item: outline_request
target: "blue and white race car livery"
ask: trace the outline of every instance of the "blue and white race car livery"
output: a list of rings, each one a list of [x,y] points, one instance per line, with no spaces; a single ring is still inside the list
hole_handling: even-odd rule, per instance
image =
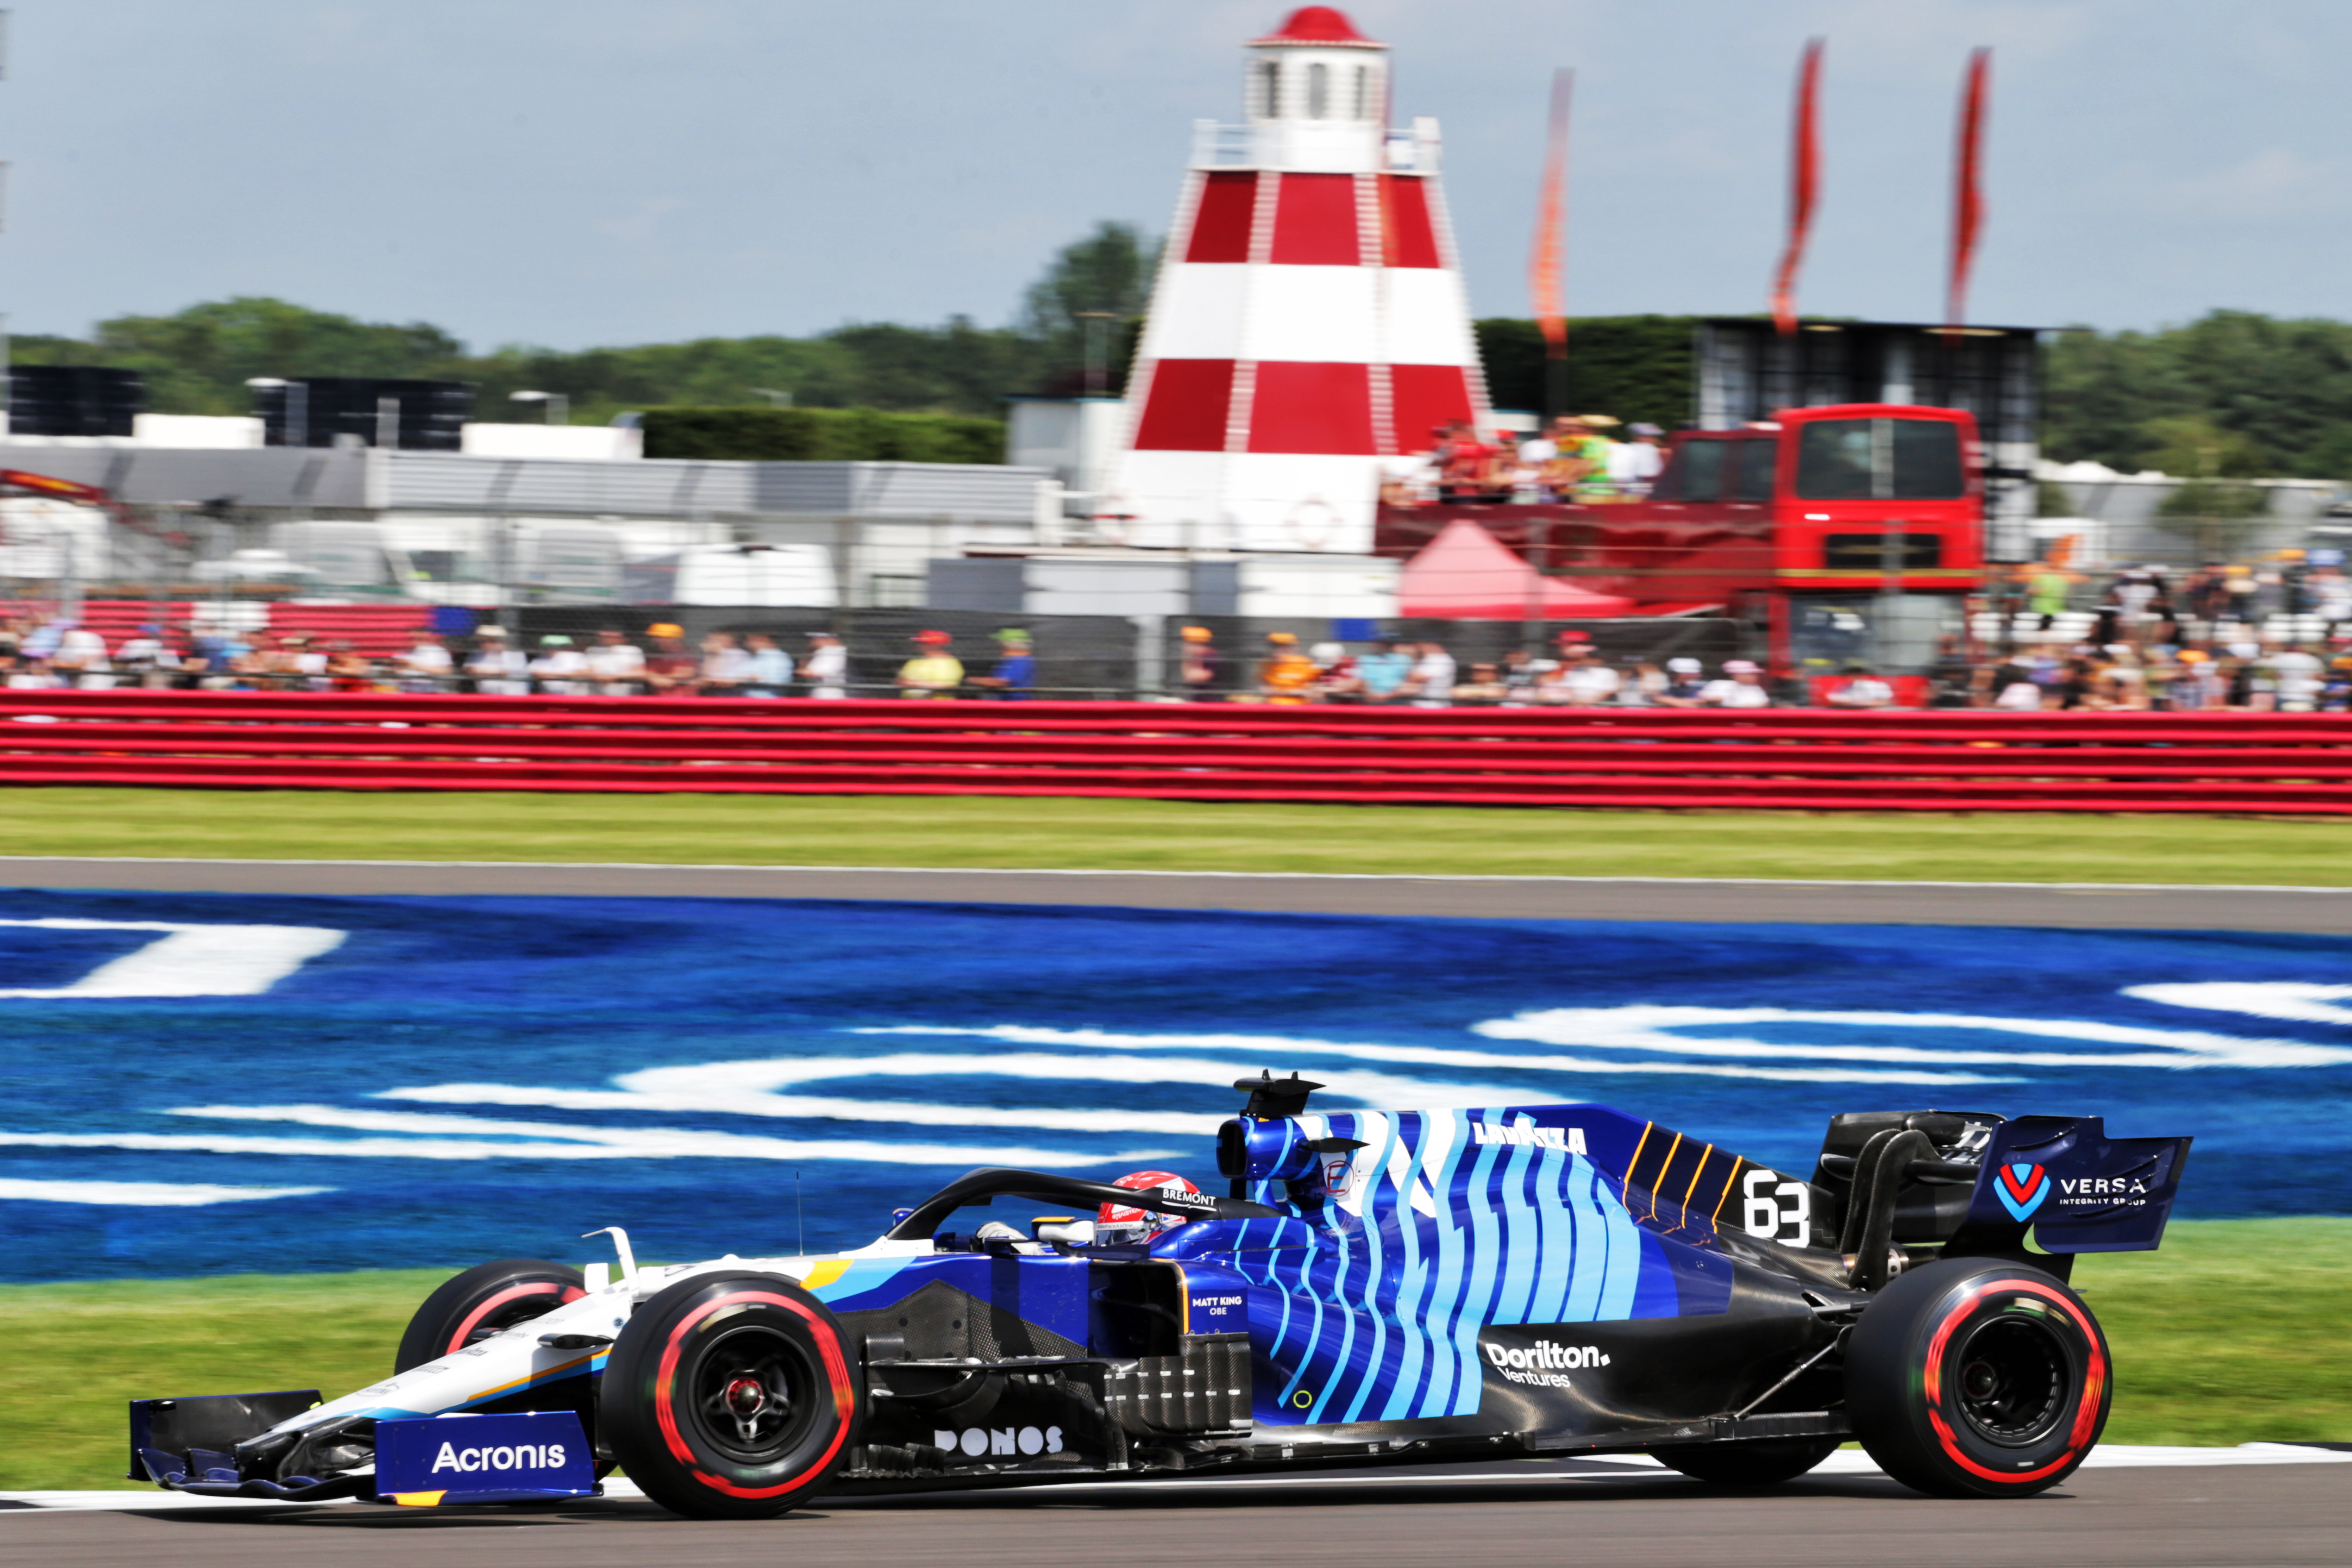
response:
[[[2012,1496],[2054,1486],[2098,1441],[2114,1379],[2103,1333],[2066,1280],[2074,1254],[2157,1247],[2179,1184],[2187,1138],[2108,1139],[2099,1119],[1921,1110],[1836,1116],[1809,1179],[1768,1168],[1698,1138],[1592,1104],[1309,1113],[1310,1082],[1262,1076],[1217,1140],[1221,1195],[1162,1171],[1109,1184],[1013,1168],[976,1170],[906,1211],[871,1245],[827,1257],[738,1258],[640,1269],[618,1236],[619,1269],[508,1259],[457,1275],[420,1307],[386,1380],[325,1404],[307,1391],[133,1405],[133,1475],[191,1492],[439,1504],[587,1495],[614,1464],[656,1500],[689,1515],[761,1516],[838,1492],[1639,1448],[1703,1480],[1760,1485],[1793,1478],[1854,1437],[1898,1480],[1939,1494]],[[954,1228],[973,1209],[1020,1215]]]

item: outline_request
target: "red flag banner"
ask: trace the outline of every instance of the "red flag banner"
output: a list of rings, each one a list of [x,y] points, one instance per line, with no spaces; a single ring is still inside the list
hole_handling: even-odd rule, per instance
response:
[[[1818,87],[1823,40],[1816,37],[1807,42],[1800,68],[1791,153],[1791,181],[1788,240],[1774,281],[1771,307],[1777,327],[1783,334],[1795,332],[1797,326],[1795,287],[1817,198],[1819,169],[1818,124]]]
[[[1972,51],[1964,77],[1958,119],[1951,258],[1946,311],[1948,326],[1957,329],[1965,323],[1967,289],[1985,211],[1980,186],[1981,147],[1989,90],[1990,48],[1979,47]]]
[[[1565,179],[1573,71],[1556,70],[1551,92],[1548,144],[1537,227],[1528,271],[1534,315],[1546,341],[1548,357],[1561,358],[1566,353],[1567,326],[1564,300],[1564,254]]]

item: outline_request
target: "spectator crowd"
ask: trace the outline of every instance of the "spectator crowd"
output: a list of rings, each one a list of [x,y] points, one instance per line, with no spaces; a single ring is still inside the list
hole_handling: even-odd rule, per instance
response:
[[[1610,415],[1560,416],[1537,435],[1523,437],[1506,428],[1484,437],[1466,420],[1433,429],[1429,447],[1388,461],[1383,475],[1381,499],[1391,505],[1416,505],[1440,500],[1485,500],[1530,504],[1559,501],[1594,502],[1633,499],[1646,495],[1665,462],[1664,432],[1655,424],[1637,422],[1628,426]],[[1611,433],[1622,429],[1622,441]]]
[[[638,696],[845,699],[855,688],[845,643],[831,630],[812,630],[796,654],[765,633],[712,631],[693,645],[676,623],[655,623],[637,639],[619,627],[604,627],[583,641],[561,632],[541,635],[533,646],[498,624],[481,626],[457,647],[441,634],[419,631],[407,647],[390,655],[362,653],[350,637],[327,638],[294,631],[187,633],[148,622],[110,647],[102,634],[68,616],[8,617],[0,605],[0,684],[12,690],[142,689],[145,689],[425,693],[467,691],[486,695]],[[1008,628],[992,635],[998,651],[987,673],[970,673],[953,652],[950,634],[930,629],[919,634],[893,684],[908,698],[969,696],[1016,700],[1034,696],[1038,670],[1028,630]]]
[[[1925,671],[1881,672],[1855,656],[1869,647],[1866,627],[1843,648],[1799,645],[1789,666],[1769,671],[1752,658],[1606,657],[1589,632],[1571,629],[1487,659],[1460,659],[1442,638],[1387,637],[1350,644],[1271,632],[1258,647],[1222,649],[1209,626],[1181,627],[1164,694],[1183,700],[1416,706],[1745,708],[1792,706],[2352,712],[2352,581],[2333,552],[2287,552],[2259,564],[2210,563],[2178,576],[2160,567],[2127,568],[2095,579],[2047,563],[2016,568],[1973,605],[1969,636],[1948,635]],[[114,641],[70,616],[16,614],[0,603],[0,684],[13,690],[112,689],[841,699],[855,695],[1024,700],[1048,694],[1031,629],[1007,626],[988,636],[989,653],[968,668],[948,631],[920,630],[899,654],[853,662],[843,637],[825,628],[788,647],[769,633],[714,630],[692,641],[677,623],[527,637],[491,623],[461,638],[420,631],[399,651],[368,653],[348,638],[285,631],[201,631],[149,622]]]

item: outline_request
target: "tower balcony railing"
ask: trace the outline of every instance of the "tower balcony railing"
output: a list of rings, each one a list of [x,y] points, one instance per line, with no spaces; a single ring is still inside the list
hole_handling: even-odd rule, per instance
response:
[[[1196,122],[1190,166],[1201,169],[1255,169],[1279,172],[1292,163],[1321,169],[1328,166],[1327,136],[1352,130],[1346,121],[1266,121],[1233,124],[1203,120]],[[1393,173],[1435,174],[1441,162],[1441,142],[1435,120],[1423,117],[1409,127],[1381,132],[1380,167]]]

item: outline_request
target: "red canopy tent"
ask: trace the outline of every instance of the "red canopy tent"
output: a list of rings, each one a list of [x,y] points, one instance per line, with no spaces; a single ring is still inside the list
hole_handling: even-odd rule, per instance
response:
[[[1589,591],[1559,579],[1545,577],[1475,522],[1457,518],[1403,565],[1400,584],[1400,614],[1408,618],[1482,619],[1499,620],[1600,618],[1626,615],[1635,607],[1633,600]]]

